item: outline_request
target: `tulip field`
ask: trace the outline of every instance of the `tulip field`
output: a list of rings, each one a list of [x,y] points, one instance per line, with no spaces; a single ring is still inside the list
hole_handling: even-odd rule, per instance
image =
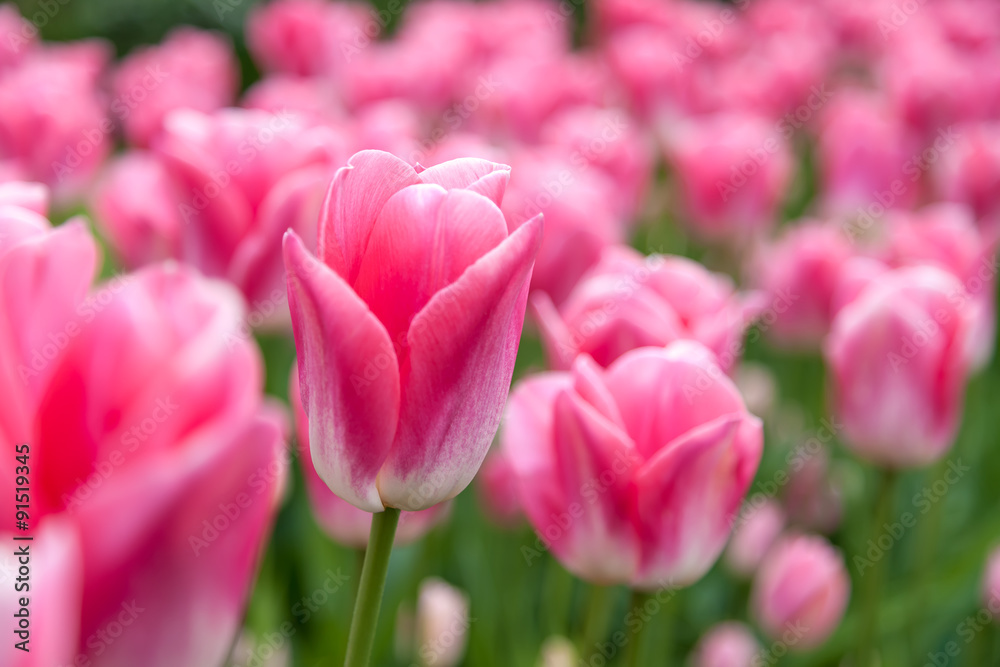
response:
[[[0,667],[1000,667],[1000,362],[997,358],[997,247],[1000,240],[1000,2],[989,0],[22,0],[0,4],[0,483],[5,521],[0,527]]]

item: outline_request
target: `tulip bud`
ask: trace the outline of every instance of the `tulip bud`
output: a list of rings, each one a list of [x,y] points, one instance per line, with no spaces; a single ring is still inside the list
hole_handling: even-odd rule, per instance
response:
[[[574,667],[578,664],[579,660],[576,649],[572,642],[563,637],[555,636],[547,639],[543,644],[536,667]]]
[[[452,667],[459,663],[464,653],[470,624],[469,605],[466,595],[456,588],[439,579],[431,578],[421,584],[418,599],[416,624],[417,628],[416,636],[419,643],[417,650],[417,657],[422,667]]]
[[[755,667],[754,658],[761,652],[762,648],[751,630],[742,623],[732,621],[715,625],[706,632],[699,641],[691,662],[691,667]]]
[[[737,525],[726,550],[725,561],[729,568],[738,575],[749,576],[754,572],[785,526],[785,515],[778,503],[772,500],[768,500],[759,506],[750,510],[745,516],[741,516],[742,521]]]
[[[889,271],[873,279],[835,318],[832,332],[825,345],[825,356],[832,375],[834,414],[843,425],[843,441],[859,456],[882,465],[900,467],[928,465],[942,457],[953,444],[959,426],[962,401],[970,363],[970,331],[977,313],[958,280],[946,271],[926,266]]]
[[[789,651],[802,651],[811,649],[824,642],[840,623],[848,601],[850,582],[842,557],[825,539],[817,536],[798,535],[784,538],[773,547],[761,565],[754,580],[751,598],[751,610],[759,626],[771,639],[784,641]]]

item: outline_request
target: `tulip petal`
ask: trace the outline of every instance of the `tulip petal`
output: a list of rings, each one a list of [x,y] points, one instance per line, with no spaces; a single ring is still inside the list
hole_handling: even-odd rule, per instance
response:
[[[373,512],[384,510],[375,482],[378,471],[387,457],[396,429],[399,414],[400,384],[396,353],[385,329],[339,275],[310,255],[294,232],[287,232],[284,241],[284,254],[288,280],[288,294],[299,361],[304,407],[309,416],[312,459],[318,473],[335,494],[362,509]]]
[[[390,199],[379,215],[356,279],[355,290],[385,327],[392,340],[403,343],[413,318],[435,294],[458,279],[467,268],[502,242],[507,236],[505,220],[499,209],[483,196],[463,190],[447,191],[436,185],[422,184],[405,188]]]
[[[476,158],[463,158],[445,162],[431,167],[420,173],[421,182],[440,185],[447,190],[456,189],[468,190],[484,195],[500,208],[510,176],[511,167]]]
[[[578,352],[578,346],[574,344],[573,336],[552,300],[545,291],[534,291],[529,298],[529,307],[538,328],[539,333],[550,367],[557,370],[568,370],[574,358]]]
[[[729,537],[731,522],[754,475],[762,452],[762,426],[757,418],[734,414],[720,417],[691,431],[660,450],[636,475],[636,519],[640,527],[644,558],[641,574],[634,585],[639,588],[659,588],[686,585],[700,578],[717,558]]]
[[[511,236],[472,265],[457,281],[435,295],[414,319],[407,336],[410,347],[409,372],[404,374],[403,402],[400,409],[400,428],[378,482],[381,495],[386,504],[416,511],[457,495],[472,479],[484,459],[499,422],[508,392],[522,327],[528,287],[534,257],[541,239],[542,223],[540,217],[523,224]]]
[[[354,284],[379,212],[390,198],[404,187],[422,182],[416,170],[403,160],[383,151],[365,150],[353,156],[346,167],[341,168],[334,177],[322,210],[319,226],[319,257],[327,265],[331,267],[350,285]]]

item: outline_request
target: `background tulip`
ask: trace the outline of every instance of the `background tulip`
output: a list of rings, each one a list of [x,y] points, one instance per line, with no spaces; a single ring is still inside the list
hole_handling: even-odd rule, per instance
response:
[[[725,555],[725,563],[733,572],[746,577],[753,573],[785,527],[786,520],[784,511],[776,501],[769,500],[758,506],[749,509],[742,513],[727,547]]]
[[[691,663],[692,667],[753,667],[755,659],[763,650],[750,629],[742,623],[734,622],[725,622],[713,627],[700,639]]]
[[[747,412],[733,384],[716,365],[712,353],[697,344],[684,341],[661,348],[643,348],[626,353],[604,371],[587,356],[578,357],[569,373],[547,373],[524,381],[513,393],[501,441],[519,479],[523,506],[533,526],[550,549],[571,572],[599,584],[626,583],[644,590],[689,584],[701,577],[720,553],[729,534],[730,522],[756,470],[762,445],[760,421]]]
[[[541,219],[530,220],[508,236],[499,204],[509,175],[506,168],[480,160],[453,161],[419,172],[387,153],[369,151],[358,154],[335,176],[320,225],[319,243],[321,263],[312,258],[296,235],[286,235],[285,258],[304,406],[309,418],[312,456],[317,472],[336,495],[367,511],[378,512],[387,506],[419,511],[453,497],[469,483],[482,462],[497,427],[513,369],[532,263],[541,232]]]
[[[940,458],[954,443],[970,361],[970,332],[972,323],[967,293],[955,277],[939,269],[924,266],[888,272],[872,282],[837,315],[824,354],[831,370],[834,412],[843,423],[845,443],[860,456],[890,467],[923,466]]]
[[[469,615],[469,603],[466,595],[441,579],[432,578],[422,581],[418,595],[416,622],[416,637],[418,641],[417,657],[421,665],[428,667],[452,667],[459,664],[465,650],[469,626],[472,621]]]
[[[849,598],[850,582],[841,556],[825,539],[814,536],[799,535],[786,537],[771,550],[755,577],[752,595],[752,612],[757,623],[773,639],[782,639],[789,651],[804,651],[823,643],[840,623]]]

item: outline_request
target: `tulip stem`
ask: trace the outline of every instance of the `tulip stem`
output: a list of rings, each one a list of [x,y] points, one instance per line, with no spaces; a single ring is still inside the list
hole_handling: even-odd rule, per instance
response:
[[[386,508],[383,512],[373,514],[370,536],[363,563],[355,608],[351,624],[345,662],[345,667],[368,667],[370,660],[379,613],[395,534],[401,511],[395,508]]]
[[[610,613],[614,605],[614,589],[609,586],[591,585],[590,594],[581,639],[581,654],[586,658],[595,652],[596,646],[606,635]]]
[[[881,597],[889,554],[885,553],[872,565],[870,570],[863,579],[861,588],[862,620],[861,635],[858,646],[859,656],[858,667],[873,667],[878,664],[878,627]],[[880,473],[871,539],[876,545],[880,539],[883,526],[889,522],[892,507],[897,476],[892,469],[883,469]]]
[[[650,663],[642,658],[645,652],[644,640],[647,634],[644,630],[650,623],[650,619],[646,614],[646,604],[650,599],[650,594],[637,590],[633,590],[629,606],[626,612],[626,630],[630,629],[633,623],[638,625],[632,631],[632,635],[626,646],[624,660],[624,667],[637,667]]]

